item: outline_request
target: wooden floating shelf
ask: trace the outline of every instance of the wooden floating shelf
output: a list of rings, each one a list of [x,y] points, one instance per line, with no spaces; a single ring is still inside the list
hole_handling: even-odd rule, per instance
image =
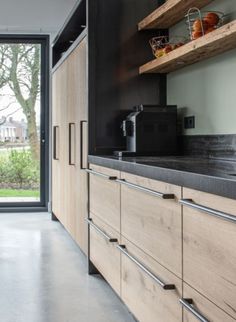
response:
[[[202,8],[214,0],[167,0],[165,3],[140,22],[138,25],[138,30],[153,29],[166,29],[172,26],[178,22],[183,19],[188,10],[192,7]]]
[[[236,48],[236,20],[231,22],[208,34],[186,44],[161,57],[155,59],[140,67],[139,72],[140,74],[149,73],[168,73],[184,67],[217,55],[227,51],[231,49]]]

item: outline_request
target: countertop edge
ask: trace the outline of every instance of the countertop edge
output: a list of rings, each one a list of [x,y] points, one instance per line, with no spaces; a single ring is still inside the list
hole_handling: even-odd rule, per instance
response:
[[[104,156],[88,155],[88,162],[93,164],[136,175],[160,181],[172,184],[179,186],[201,191],[213,194],[232,199],[236,199],[236,180],[232,180],[218,177],[210,176],[205,175],[196,173],[188,172],[167,168],[163,168],[154,166],[135,163],[130,162],[122,160],[114,159]]]

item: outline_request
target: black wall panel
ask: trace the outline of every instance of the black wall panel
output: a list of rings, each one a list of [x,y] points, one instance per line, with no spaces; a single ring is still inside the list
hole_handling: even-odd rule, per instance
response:
[[[137,26],[138,22],[151,12],[157,8],[157,1],[151,0],[88,0],[88,9],[89,43],[90,57],[89,73],[90,87],[89,92],[90,137],[90,153],[95,154],[108,153],[115,148],[124,147],[125,142],[121,136],[120,125],[121,121],[127,113],[133,106],[141,104],[166,104],[166,79],[165,75],[148,74],[140,76],[138,72],[139,66],[152,59],[152,53],[148,42],[151,37],[159,34],[158,31],[146,31],[138,32]]]

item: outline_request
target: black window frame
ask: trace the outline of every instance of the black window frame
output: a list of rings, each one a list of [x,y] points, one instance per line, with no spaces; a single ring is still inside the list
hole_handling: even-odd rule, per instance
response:
[[[40,202],[0,202],[0,213],[5,212],[43,212],[48,211],[49,195],[49,186],[50,164],[49,160],[50,142],[50,127],[49,123],[50,113],[50,95],[49,91],[50,85],[50,36],[45,34],[0,34],[0,44],[5,43],[24,43],[41,44],[41,126],[40,130],[41,136],[40,147],[41,145],[40,176]]]

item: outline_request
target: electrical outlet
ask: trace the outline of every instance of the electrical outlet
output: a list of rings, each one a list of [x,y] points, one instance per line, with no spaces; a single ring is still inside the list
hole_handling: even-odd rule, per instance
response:
[[[188,117],[184,117],[184,128],[187,129],[191,129],[195,128],[195,116],[190,116]]]

